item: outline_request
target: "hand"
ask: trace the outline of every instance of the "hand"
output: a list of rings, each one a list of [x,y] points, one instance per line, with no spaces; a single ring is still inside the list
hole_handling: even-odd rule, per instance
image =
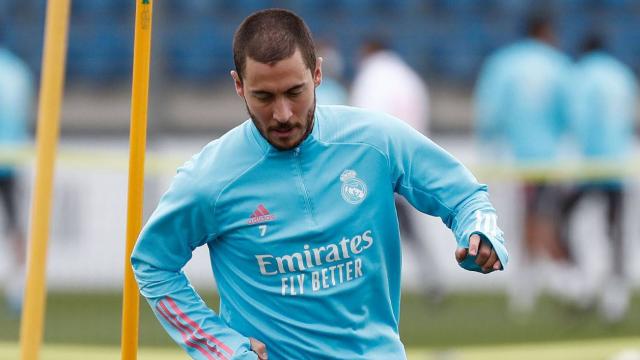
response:
[[[250,340],[251,350],[257,354],[259,360],[267,360],[268,358],[266,346],[265,344],[258,340],[250,337],[249,340]]]
[[[472,234],[469,239],[469,248],[457,248],[455,252],[455,256],[458,263],[460,263],[468,256],[466,255],[476,256],[475,263],[480,266],[483,272],[486,273],[501,269],[501,264],[494,249],[488,241],[482,241],[481,237],[477,234]]]

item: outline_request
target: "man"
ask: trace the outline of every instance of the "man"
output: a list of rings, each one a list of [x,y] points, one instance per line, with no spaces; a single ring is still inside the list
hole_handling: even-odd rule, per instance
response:
[[[583,45],[583,54],[580,60],[574,67],[571,84],[570,111],[573,133],[584,159],[595,165],[614,166],[623,166],[630,158],[633,142],[633,123],[635,116],[638,85],[633,72],[626,66],[605,51],[603,41],[597,35],[590,35]],[[625,262],[623,236],[623,200],[624,196],[623,181],[619,176],[612,175],[582,183],[565,201],[563,208],[563,218],[569,219],[576,205],[586,196],[602,194],[606,200],[608,232],[613,254],[612,260],[613,272],[596,283],[593,290],[600,289],[602,298],[601,309],[606,320],[614,322],[622,319],[628,307],[630,294],[624,268]],[[563,230],[564,241],[568,244],[568,221]]]
[[[423,134],[428,134],[429,116],[429,97],[427,87],[423,80],[398,54],[393,51],[380,39],[371,39],[364,43],[361,49],[362,59],[352,86],[351,104],[355,106],[387,113],[404,121]]]
[[[492,143],[499,146],[493,149],[505,150],[483,155],[495,162],[497,154],[509,154],[519,167],[549,166],[557,160],[561,140],[566,128],[565,93],[566,77],[571,61],[554,47],[555,37],[551,21],[547,18],[536,16],[529,20],[526,31],[527,38],[502,48],[488,58],[480,73],[475,93],[476,110],[476,129],[483,148]],[[525,181],[523,191],[525,200],[524,231],[524,258],[522,262],[526,267],[534,266],[538,260],[548,258],[563,268],[569,257],[568,251],[558,239],[558,188],[544,180]],[[515,290],[514,304],[518,310],[530,310],[534,303],[536,287],[534,278],[524,281],[518,280],[525,288]],[[530,271],[535,274],[530,268],[524,268],[525,272]]]
[[[173,339],[195,359],[397,359],[406,357],[398,332],[401,258],[393,192],[400,192],[420,210],[440,217],[454,232],[460,247],[456,252],[457,261],[465,268],[486,273],[506,266],[507,253],[486,191],[461,164],[423,136],[390,116],[340,106],[316,107],[314,90],[322,80],[321,59],[316,57],[313,41],[303,20],[287,10],[263,10],[246,18],[237,30],[233,42],[235,70],[231,72],[238,95],[243,98],[251,118],[209,145],[182,167],[141,234],[131,259],[140,289]],[[196,247],[207,244],[221,300],[219,315],[208,309],[181,271]]]
[[[428,135],[429,111],[429,97],[426,85],[420,76],[404,61],[400,55],[392,51],[381,39],[373,38],[363,43],[361,47],[361,61],[352,88],[351,105],[372,110],[383,112],[402,120],[424,135]],[[434,303],[441,301],[443,294],[443,286],[438,269],[439,265],[430,242],[436,239],[429,239],[419,227],[420,218],[404,198],[396,196],[396,205],[402,238],[411,248],[410,254],[417,258],[416,262],[423,295]]]
[[[23,61],[7,49],[0,47],[0,147],[4,150],[9,150],[24,143],[28,138],[28,124],[33,93],[31,72]],[[25,249],[25,240],[19,222],[16,196],[18,175],[14,166],[7,164],[0,164],[0,193],[6,218],[6,231],[11,244],[12,264],[14,270],[5,287],[5,298],[10,311],[17,315],[21,311],[24,281]]]

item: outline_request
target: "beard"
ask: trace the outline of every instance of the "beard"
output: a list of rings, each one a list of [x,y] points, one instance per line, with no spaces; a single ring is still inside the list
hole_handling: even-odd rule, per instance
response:
[[[262,129],[259,122],[254,114],[251,112],[245,98],[245,107],[252,121],[264,139],[275,148],[281,151],[290,150],[300,145],[309,135],[313,129],[316,104],[316,99],[315,88],[314,91],[314,96],[312,105],[307,112],[304,124],[307,126],[306,130],[299,140],[292,145],[284,147],[272,142],[267,135],[268,131],[273,130],[278,130],[285,131],[302,125],[290,123],[279,123],[278,126]]]

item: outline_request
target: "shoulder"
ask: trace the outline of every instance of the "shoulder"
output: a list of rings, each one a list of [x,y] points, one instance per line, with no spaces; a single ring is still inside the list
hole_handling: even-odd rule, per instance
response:
[[[9,82],[17,86],[17,84],[29,84],[32,80],[32,76],[31,71],[27,64],[20,58],[8,50],[0,48],[0,71],[0,75],[4,78],[3,82]]]
[[[536,40],[527,39],[513,45],[508,52],[510,55],[523,61],[529,61],[532,59],[538,59],[537,62],[542,62],[551,63],[556,66],[566,66],[571,64],[571,61],[569,57],[561,51],[549,44]]]
[[[391,142],[399,138],[412,136],[419,133],[404,122],[391,115],[382,112],[369,110],[361,108],[345,106],[317,106],[317,114],[320,119],[320,129],[319,140],[325,143],[347,143],[368,145],[385,152]]]
[[[196,154],[182,166],[178,168],[174,183],[190,189],[203,195],[214,196],[243,173],[260,162],[264,157],[264,153],[252,137],[250,119],[234,128],[219,138],[207,144]]]
[[[630,67],[617,58],[611,55],[607,54],[603,54],[602,57],[603,67],[606,67],[612,74],[616,74],[620,78],[622,82],[626,81],[631,83],[635,83],[635,76],[633,72]]]
[[[513,43],[515,44],[506,45],[496,50],[488,56],[483,65],[481,71],[481,78],[486,79],[488,78],[493,79],[498,79],[511,71],[516,65],[523,53],[527,51],[527,47],[526,44],[520,43]]]
[[[581,71],[582,77],[597,77],[603,80],[600,81],[607,81],[622,84],[633,82],[635,77],[631,69],[616,58],[606,53],[595,53],[586,56],[578,62],[578,67]]]
[[[16,71],[25,76],[30,76],[31,72],[26,62],[21,58],[7,49],[0,48],[0,61],[4,67],[9,68],[13,71]]]

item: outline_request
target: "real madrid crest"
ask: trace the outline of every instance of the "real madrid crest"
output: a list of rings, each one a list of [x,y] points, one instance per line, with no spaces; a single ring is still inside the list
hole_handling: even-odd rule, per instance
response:
[[[353,170],[345,170],[340,177],[341,183],[342,181],[341,192],[342,198],[347,202],[351,204],[359,204],[366,198],[367,194],[367,187],[364,181],[356,177],[357,173]]]

